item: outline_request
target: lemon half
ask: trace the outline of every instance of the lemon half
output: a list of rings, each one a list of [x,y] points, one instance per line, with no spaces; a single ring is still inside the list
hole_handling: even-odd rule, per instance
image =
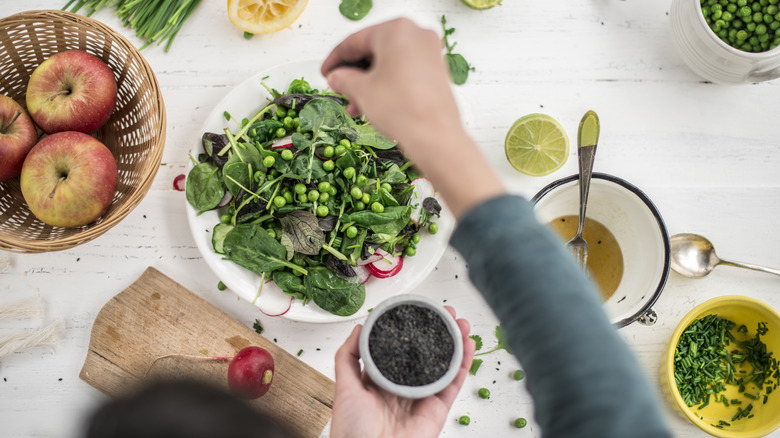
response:
[[[276,32],[289,26],[301,15],[309,0],[228,0],[228,15],[231,22],[242,31],[254,34],[266,34]]]

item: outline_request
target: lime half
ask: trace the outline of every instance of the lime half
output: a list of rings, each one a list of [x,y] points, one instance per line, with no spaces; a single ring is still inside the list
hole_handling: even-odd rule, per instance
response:
[[[547,175],[559,169],[567,160],[569,153],[569,140],[561,125],[552,117],[542,114],[531,114],[520,118],[512,125],[505,139],[505,150],[508,161],[516,170],[531,176],[542,176]]]
[[[474,9],[480,9],[478,10],[488,9],[500,4],[502,0],[462,0],[465,4]]]

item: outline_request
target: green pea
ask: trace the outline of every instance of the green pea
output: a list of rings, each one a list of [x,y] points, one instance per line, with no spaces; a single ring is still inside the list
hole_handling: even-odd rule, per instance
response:
[[[297,112],[295,109],[291,109],[287,110],[287,115],[291,117],[296,117],[298,113]]]
[[[293,193],[289,191],[285,191],[282,195],[286,201],[288,203],[292,203],[294,199]]]
[[[295,117],[293,120],[293,123],[297,130],[298,127],[299,129],[300,123],[300,119],[299,117]]]
[[[334,156],[334,148],[331,146],[326,146],[323,150],[323,154],[326,158],[330,158]]]
[[[748,35],[747,31],[743,30],[741,30],[736,33],[736,37],[739,41],[743,41],[747,39]]]
[[[744,6],[740,8],[738,12],[739,16],[746,17],[752,15],[752,11],[749,7],[745,6]]]
[[[228,209],[228,213],[232,215],[236,213],[236,211],[235,207],[231,205]]]
[[[294,187],[296,194],[305,194],[307,190],[307,186],[302,183],[297,183]]]
[[[382,183],[380,187],[388,192],[392,191],[392,186],[388,183]]]
[[[334,161],[330,160],[326,160],[328,161],[323,162],[323,169],[329,172],[335,169],[335,165]]]
[[[353,186],[350,191],[350,195],[354,198],[360,200],[363,196],[363,191],[359,188],[361,187]]]
[[[283,125],[285,129],[292,129],[294,126],[293,122],[293,118],[288,115],[289,116],[284,117],[283,121]]]
[[[516,370],[513,374],[513,376],[514,380],[518,381],[522,380],[525,376],[525,374],[523,370]]]
[[[376,213],[381,213],[384,211],[384,207],[381,203],[377,202],[373,202],[371,205],[371,210]]]
[[[217,285],[217,288],[219,291],[223,291],[227,289],[227,286],[221,281],[219,281]]]
[[[351,148],[352,146],[352,142],[351,144],[350,140],[345,138],[345,139],[340,140],[339,145],[343,146],[346,148]]]
[[[354,205],[355,209],[359,210],[360,211],[365,210],[366,206],[362,201],[356,201]]]
[[[437,223],[430,223],[428,226],[428,230],[430,234],[436,234],[438,231],[439,227]]]
[[[324,205],[321,205],[317,207],[316,212],[317,216],[323,217],[328,215],[329,211],[328,207]]]
[[[720,10],[715,10],[711,15],[711,17],[713,20],[717,20],[721,18],[722,14],[722,11]]]
[[[270,168],[274,166],[275,162],[275,158],[272,156],[266,156],[263,160],[263,164],[266,168]]]
[[[286,161],[290,161],[294,158],[294,154],[293,153],[290,149],[286,148],[281,152],[281,158]]]
[[[731,12],[725,11],[727,12],[723,12],[722,16],[722,20],[726,22],[729,22],[733,20],[733,15]]]
[[[413,234],[410,239],[413,244],[419,244],[421,237],[419,234]]]
[[[754,32],[756,28],[756,24],[754,23],[748,23],[746,26],[746,30],[750,32]]]
[[[356,184],[359,186],[364,186],[367,182],[367,178],[363,175],[358,175],[356,180]]]
[[[756,34],[761,35],[762,35],[766,34],[767,30],[766,26],[763,24],[759,24],[756,28],[755,30]]]
[[[297,197],[299,203],[305,203],[309,202],[308,199],[307,194],[305,193],[301,194],[298,194]]]
[[[284,107],[280,106],[277,106],[276,111],[276,116],[280,118],[285,118],[283,117],[287,116],[287,111]]]
[[[220,218],[221,223],[226,224],[227,224],[231,223],[232,219],[232,215],[228,214],[222,214]]]
[[[411,257],[416,255],[416,250],[415,248],[411,246],[407,246],[404,250],[405,255]],[[373,210],[373,205],[372,208]]]
[[[514,422],[514,426],[517,428],[524,428],[527,424],[527,420],[524,418],[517,418]]]
[[[268,176],[273,179],[279,176],[279,172],[277,170],[273,169],[272,169],[268,172]]]
[[[270,228],[266,230],[266,232],[270,237],[275,238],[276,238],[276,233],[272,228],[271,230]]]
[[[464,426],[468,426],[470,423],[470,417],[464,415],[464,416],[459,417],[458,422],[460,424]]]
[[[323,202],[322,203],[326,202],[330,199],[330,195],[327,191],[325,192],[321,192],[319,198],[319,202]]]
[[[478,396],[483,399],[488,399],[490,396],[490,390],[486,388],[483,387],[478,390]]]
[[[364,193],[361,198],[361,201],[366,204],[369,204],[371,200],[371,196],[367,193]]]
[[[737,0],[737,2],[736,3],[738,7],[745,7],[747,4],[747,0]]]
[[[310,202],[314,202],[318,200],[320,196],[320,193],[316,190],[312,190],[308,192],[308,196],[307,197]]]
[[[257,182],[261,182],[264,177],[264,173],[261,171],[256,171],[253,176],[254,181]]]
[[[330,183],[326,181],[323,181],[318,184],[318,188],[320,192],[328,192],[331,187],[331,185]]]
[[[346,236],[349,238],[354,238],[357,236],[358,232],[357,228],[354,226],[349,226],[346,231]]]
[[[738,8],[737,4],[731,3],[726,6],[728,12],[732,13],[732,14],[736,12]]]
[[[348,179],[352,179],[355,175],[355,171],[354,167],[347,167],[343,172],[343,176]]]
[[[276,136],[277,138],[281,138],[285,136],[287,133],[287,131],[283,128],[278,128],[276,131]]]
[[[282,196],[275,196],[273,200],[273,204],[278,208],[280,208],[286,205],[286,199]]]
[[[346,152],[346,148],[342,145],[337,145],[335,148],[335,153],[337,156],[341,156],[345,154]]]
[[[331,196],[336,196],[338,192],[336,187],[335,186],[331,186],[328,190],[328,192],[330,195]]]

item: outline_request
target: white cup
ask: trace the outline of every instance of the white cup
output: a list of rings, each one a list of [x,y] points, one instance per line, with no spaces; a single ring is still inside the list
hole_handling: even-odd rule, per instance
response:
[[[746,52],[732,47],[718,37],[707,24],[702,12],[700,0],[673,0],[670,13],[672,35],[681,56],[688,66],[695,72],[709,81],[722,84],[739,84],[752,83],[770,80],[780,77],[780,46],[765,52]]]

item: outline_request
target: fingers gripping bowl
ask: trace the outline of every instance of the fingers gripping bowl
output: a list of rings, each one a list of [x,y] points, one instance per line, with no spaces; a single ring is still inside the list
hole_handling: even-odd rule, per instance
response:
[[[604,303],[604,307],[612,323],[621,328],[636,321],[649,325],[655,322],[655,314],[651,308],[660,295],[666,283],[670,266],[670,248],[668,234],[662,217],[650,199],[639,189],[621,178],[601,173],[594,173],[591,182],[587,216],[601,224],[613,235],[622,253],[622,274],[615,290]],[[562,217],[578,215],[579,191],[577,174],[549,184],[533,197],[536,215],[540,222],[547,224]],[[595,251],[599,241],[589,242],[589,252]]]

